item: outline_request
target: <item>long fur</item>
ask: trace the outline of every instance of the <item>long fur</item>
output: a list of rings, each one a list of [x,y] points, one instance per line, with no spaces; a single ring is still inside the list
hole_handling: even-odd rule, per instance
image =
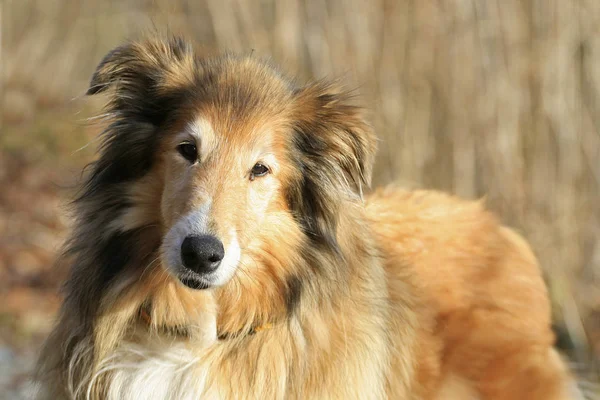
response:
[[[57,325],[47,341],[38,364],[39,397],[90,399],[294,398],[429,399],[568,399],[572,379],[553,347],[548,298],[537,263],[526,243],[515,232],[503,227],[480,205],[433,192],[407,192],[389,187],[366,197],[376,148],[376,138],[351,96],[334,83],[318,82],[299,87],[269,63],[252,56],[198,56],[190,44],[179,38],[155,38],[126,44],[108,53],[94,74],[88,94],[108,93],[107,124],[99,154],[74,204],[75,227],[63,255],[72,267]],[[225,243],[234,243],[239,254],[228,259],[233,276],[223,275],[224,282],[197,291],[180,283],[181,266],[174,265],[182,235],[193,229],[209,232]],[[197,141],[198,161],[188,165],[175,150],[181,140]],[[255,179],[247,172],[258,161],[269,163],[269,175]]]

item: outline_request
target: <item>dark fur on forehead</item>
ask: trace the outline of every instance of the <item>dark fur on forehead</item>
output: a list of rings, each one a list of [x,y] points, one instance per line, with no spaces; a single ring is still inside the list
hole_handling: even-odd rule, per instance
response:
[[[288,199],[294,213],[303,226],[308,236],[313,240],[313,244],[322,245],[337,251],[336,235],[339,207],[347,200],[360,200],[364,188],[369,188],[376,147],[376,141],[374,133],[363,117],[361,108],[351,104],[349,93],[339,88],[335,83],[317,82],[297,91],[297,104],[294,129],[292,157],[299,171],[299,177],[295,183],[288,188]]]

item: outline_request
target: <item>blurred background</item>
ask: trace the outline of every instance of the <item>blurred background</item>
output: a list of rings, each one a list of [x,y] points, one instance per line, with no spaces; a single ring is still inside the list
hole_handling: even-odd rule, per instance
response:
[[[488,206],[529,239],[540,259],[551,292],[560,346],[567,352],[590,394],[597,390],[600,349],[600,0],[155,0],[3,0],[0,9],[0,398],[20,398],[28,371],[59,303],[56,291],[65,272],[52,264],[69,224],[64,210],[84,165],[93,159],[99,125],[89,118],[101,113],[104,98],[84,98],[89,78],[103,55],[124,40],[154,30],[184,34],[206,46],[270,56],[290,73],[304,79],[340,76],[360,93],[381,140],[374,184],[398,181],[408,187],[438,188],[469,198],[486,197]]]

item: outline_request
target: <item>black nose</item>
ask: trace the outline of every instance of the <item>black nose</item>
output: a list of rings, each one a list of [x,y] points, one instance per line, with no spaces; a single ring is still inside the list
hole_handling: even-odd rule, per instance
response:
[[[200,274],[208,273],[217,269],[224,256],[224,249],[220,240],[213,236],[209,235],[195,236],[187,236],[183,242],[181,248],[181,256],[184,266],[193,271]]]

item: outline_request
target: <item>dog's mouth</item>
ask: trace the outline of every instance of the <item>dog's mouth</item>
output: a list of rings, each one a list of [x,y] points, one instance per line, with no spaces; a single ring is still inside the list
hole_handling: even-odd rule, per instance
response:
[[[198,290],[202,290],[207,289],[211,287],[211,284],[207,282],[203,279],[199,277],[190,276],[187,276],[183,277],[179,277],[179,281],[185,286],[191,289]]]
[[[214,286],[213,282],[214,278],[213,274],[201,274],[190,270],[186,268],[181,264],[177,267],[168,269],[173,277],[186,287],[193,290],[205,290],[213,287]]]

